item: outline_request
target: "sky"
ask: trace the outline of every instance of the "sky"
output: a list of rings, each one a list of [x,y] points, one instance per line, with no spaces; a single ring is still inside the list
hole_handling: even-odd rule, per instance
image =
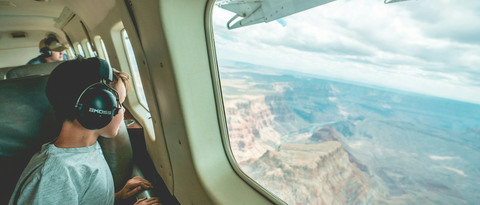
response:
[[[480,40],[480,1],[454,0],[414,0],[384,5],[383,0],[338,0],[275,21],[229,30],[225,24],[236,14],[215,6],[213,13],[213,20],[217,57],[221,60],[231,60],[319,75],[327,77],[392,88],[473,103],[480,104]]]

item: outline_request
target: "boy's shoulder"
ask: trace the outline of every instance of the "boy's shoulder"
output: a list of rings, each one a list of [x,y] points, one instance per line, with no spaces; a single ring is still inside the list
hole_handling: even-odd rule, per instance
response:
[[[42,145],[42,150],[33,156],[23,173],[12,196],[11,201],[13,203],[22,201],[27,202],[33,202],[45,200],[52,197],[66,198],[65,194],[69,195],[68,198],[91,201],[93,198],[98,197],[95,193],[87,193],[88,189],[97,190],[110,190],[113,197],[113,180],[108,165],[99,150],[101,146],[95,145],[90,147],[74,148],[58,148],[51,144]],[[111,179],[104,182],[98,179],[105,179],[110,177]]]
[[[97,142],[93,145],[88,147],[74,148],[58,148],[52,143],[48,143],[43,145],[41,150],[34,155],[23,172],[21,178],[27,181],[31,181],[40,178],[56,177],[57,178],[66,178],[78,180],[83,180],[86,178],[90,178],[92,174],[94,174],[105,169],[109,169],[101,151],[101,149]]]
[[[44,159],[43,172],[55,173],[62,172],[60,173],[66,172],[70,174],[78,174],[80,178],[82,175],[88,176],[89,172],[95,172],[95,170],[105,168],[106,162],[101,151],[101,149],[97,142],[93,145],[88,147],[72,148],[59,148],[52,144],[47,145],[45,152],[42,157],[46,158]]]

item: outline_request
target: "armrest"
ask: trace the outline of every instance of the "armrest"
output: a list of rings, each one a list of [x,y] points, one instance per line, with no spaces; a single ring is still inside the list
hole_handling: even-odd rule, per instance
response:
[[[148,198],[152,198],[153,196],[153,194],[151,190],[143,190],[136,195],[136,199]],[[143,178],[145,177],[139,168],[136,164],[133,164],[133,166],[132,177],[139,176]]]

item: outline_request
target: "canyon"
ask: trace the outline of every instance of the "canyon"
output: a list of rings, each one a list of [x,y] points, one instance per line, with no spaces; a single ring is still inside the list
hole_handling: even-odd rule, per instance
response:
[[[361,171],[368,171],[367,167],[345,150],[340,134],[332,127],[320,128],[303,140],[309,140],[308,144],[277,143],[288,133],[296,132],[296,127],[290,122],[297,122],[294,124],[307,124],[304,120],[298,119],[280,99],[274,97],[258,98],[246,104],[238,104],[237,109],[233,108],[227,109],[227,120],[229,124],[230,142],[234,155],[244,172],[264,187],[269,187],[269,191],[280,197],[289,204],[363,204],[372,197],[369,194],[371,183],[367,174]],[[269,101],[269,107],[264,103]],[[283,129],[273,129],[279,126]]]
[[[477,197],[480,192],[476,183],[480,178],[479,159],[480,153],[480,122],[476,119],[480,114],[480,106],[471,104],[401,91],[316,78],[308,75],[264,68],[255,68],[237,63],[221,70],[223,95],[230,145],[236,161],[245,174],[289,204],[475,204],[480,201]]]

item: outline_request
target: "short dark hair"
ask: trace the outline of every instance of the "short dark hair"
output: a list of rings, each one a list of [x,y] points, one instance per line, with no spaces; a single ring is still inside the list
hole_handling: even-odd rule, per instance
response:
[[[89,86],[100,81],[100,65],[109,65],[103,59],[95,58],[90,58],[86,59],[80,58],[78,59],[64,62],[57,66],[50,75],[45,92],[49,101],[53,108],[58,121],[63,122],[66,120],[73,121],[76,117],[76,112],[75,105],[78,98],[85,89]],[[128,93],[131,89],[131,82],[130,77],[127,73],[113,69],[113,80],[108,84],[113,87],[121,80],[125,85]],[[104,61],[104,63],[100,63],[100,61]]]

